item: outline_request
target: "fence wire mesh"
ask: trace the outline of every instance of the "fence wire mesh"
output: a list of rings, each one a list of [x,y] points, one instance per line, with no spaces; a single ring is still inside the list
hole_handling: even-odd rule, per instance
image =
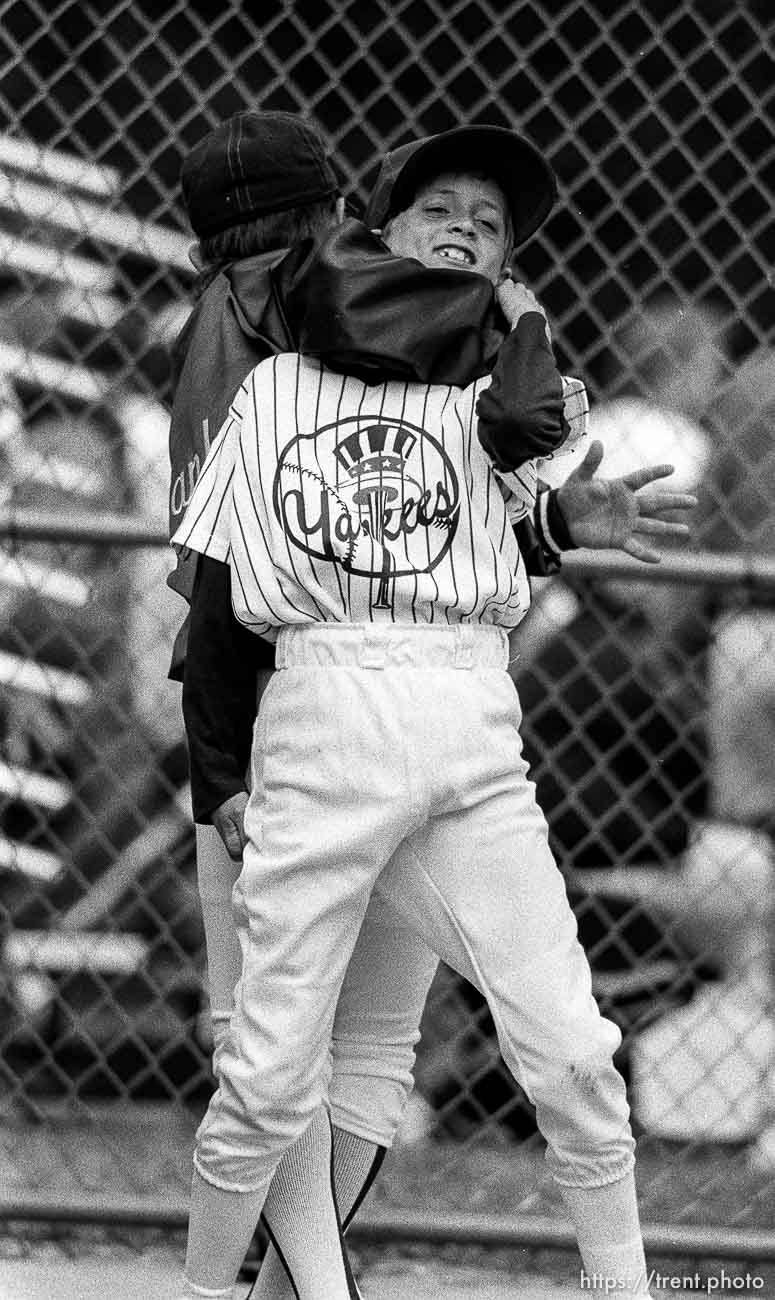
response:
[[[775,549],[775,288],[775,17],[768,1],[648,0],[622,4],[503,0],[316,0],[258,5],[120,1],[0,2],[0,293],[0,501],[57,520],[113,510],[163,523],[167,510],[168,349],[185,315],[194,270],[176,181],[183,154],[213,123],[248,105],[305,113],[320,127],[351,196],[363,201],[380,154],[408,138],[479,120],[518,127],[539,144],[560,177],[559,207],[521,255],[521,270],[548,309],[561,368],[586,379],[609,470],[675,458],[678,479],[701,490],[692,547],[764,556]],[[771,1227],[775,1202],[775,1104],[771,940],[775,622],[771,584],[587,580],[572,567],[537,588],[514,671],[525,714],[524,739],[603,1007],[625,1030],[621,1059],[641,1140],[640,1179],[644,1219],[740,1229]],[[170,565],[165,549],[27,539],[7,533],[0,555],[0,1064],[4,1085],[0,1121],[6,1209],[186,1205],[192,1130],[211,1090],[205,968],[178,688],[166,680],[170,644],[184,612],[163,582]],[[441,967],[427,1006],[417,1064],[417,1103],[377,1191],[385,1205],[499,1214],[553,1209],[532,1109],[502,1065],[489,1012],[473,989]]]

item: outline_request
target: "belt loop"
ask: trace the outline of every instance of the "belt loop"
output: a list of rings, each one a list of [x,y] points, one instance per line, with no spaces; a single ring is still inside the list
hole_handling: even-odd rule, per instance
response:
[[[473,665],[473,635],[471,629],[461,624],[456,624],[455,667],[459,669],[471,669]]]
[[[384,641],[378,636],[371,637],[367,630],[363,635],[359,652],[359,667],[376,670],[384,670],[386,664],[385,645]]]

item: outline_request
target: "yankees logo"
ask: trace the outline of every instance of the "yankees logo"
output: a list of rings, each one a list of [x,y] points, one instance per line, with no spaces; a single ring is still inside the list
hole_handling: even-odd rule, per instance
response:
[[[433,571],[450,548],[456,531],[460,508],[458,479],[453,464],[441,443],[421,427],[402,421],[360,416],[332,423],[293,438],[281,453],[274,481],[273,506],[277,518],[292,543],[311,557],[340,564],[346,572],[378,580],[372,608],[391,608],[395,578]]]

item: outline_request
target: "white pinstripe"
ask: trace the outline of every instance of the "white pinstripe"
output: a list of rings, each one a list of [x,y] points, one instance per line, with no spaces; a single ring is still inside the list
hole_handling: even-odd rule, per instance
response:
[[[489,378],[464,389],[397,382],[368,386],[356,378],[333,373],[314,360],[287,353],[260,364],[242,387],[204,465],[184,519],[172,541],[231,564],[235,613],[242,623],[271,638],[284,623],[324,621],[365,622],[494,622],[510,629],[520,621],[529,604],[529,585],[510,524],[534,507],[537,469],[531,464],[499,480],[476,437],[475,403]],[[367,431],[382,424],[407,435],[403,455],[373,455]],[[348,438],[361,445],[343,451]]]

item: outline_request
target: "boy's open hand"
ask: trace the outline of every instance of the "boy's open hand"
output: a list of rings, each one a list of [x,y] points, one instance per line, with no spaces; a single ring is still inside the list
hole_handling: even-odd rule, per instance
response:
[[[226,799],[212,814],[212,821],[233,861],[241,861],[246,838],[244,827],[244,814],[248,801],[248,792],[239,792]]]
[[[654,465],[614,479],[597,478],[596,473],[603,459],[604,447],[600,440],[594,440],[583,460],[558,491],[558,500],[573,540],[578,546],[596,549],[618,549],[646,563],[659,563],[661,553],[643,539],[649,536],[679,538],[689,535],[688,524],[661,517],[669,512],[688,510],[697,505],[695,495],[652,486],[658,480],[670,476],[675,468],[668,464]]]

